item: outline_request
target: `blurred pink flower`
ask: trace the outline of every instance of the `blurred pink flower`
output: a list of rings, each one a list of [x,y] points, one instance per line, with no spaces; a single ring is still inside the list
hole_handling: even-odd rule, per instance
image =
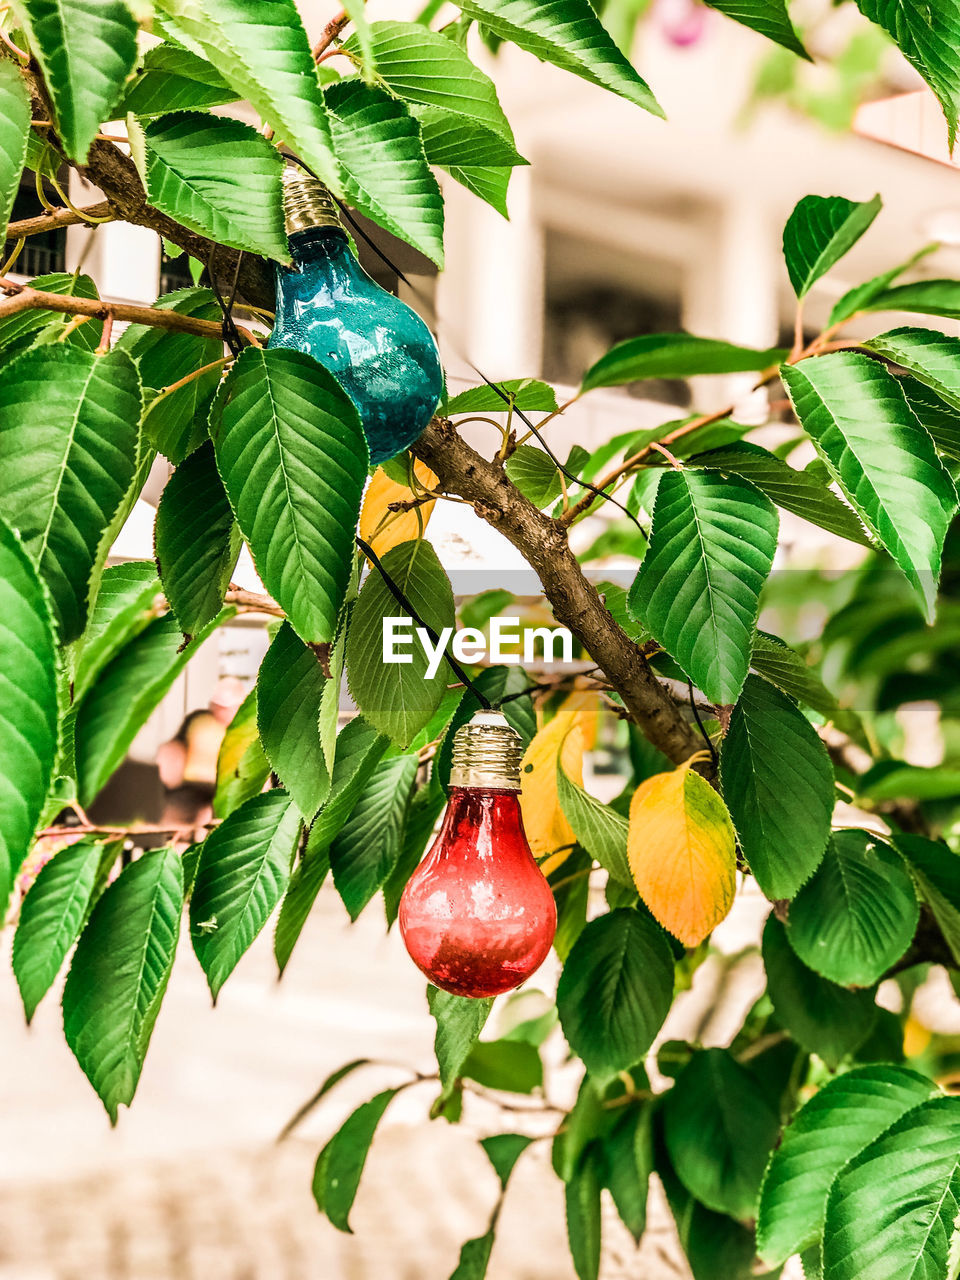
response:
[[[698,42],[706,27],[709,17],[707,8],[698,0],[658,0],[655,13],[662,33],[669,42],[679,47],[691,46]]]

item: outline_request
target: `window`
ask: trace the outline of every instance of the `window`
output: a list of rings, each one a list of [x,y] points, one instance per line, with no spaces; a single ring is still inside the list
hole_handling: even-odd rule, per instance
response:
[[[548,232],[546,250],[546,283],[543,372],[548,381],[577,384],[587,368],[617,342],[644,334],[676,331],[681,328],[681,280],[678,272],[668,263],[631,257],[611,247],[580,240],[558,232]],[[690,402],[686,383],[670,380],[652,380],[626,387],[628,394],[683,407]]]
[[[66,271],[66,230],[60,227],[27,238],[13,269],[18,274],[34,276]],[[14,202],[11,218],[12,222],[37,216],[43,212],[43,207],[37,195],[31,173],[28,180],[20,186]],[[6,241],[2,259],[6,261],[15,248],[15,241]]]

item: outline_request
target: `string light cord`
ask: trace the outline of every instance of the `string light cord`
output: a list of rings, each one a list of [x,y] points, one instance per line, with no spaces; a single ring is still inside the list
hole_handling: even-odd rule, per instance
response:
[[[385,568],[380,559],[366,541],[357,535],[355,539],[357,545],[378,572],[390,592],[401,606],[427,634],[435,646],[439,644],[440,638],[437,632],[420,616],[403,591]],[[451,654],[445,653],[445,660],[461,682],[474,696],[484,710],[494,710],[494,705],[471,678],[457,660]]]
[[[238,255],[236,263],[229,301],[225,300],[218,285],[213,265],[217,246],[213,245],[207,263],[207,273],[211,287],[222,314],[222,338],[235,359],[239,356],[243,348],[243,342],[233,317],[233,311],[237,296],[239,277],[243,256],[242,250]]]
[[[565,478],[585,489],[601,501],[610,502],[627,516],[646,538],[647,531],[637,516],[616,498],[569,470],[553,451],[538,428],[523,411],[516,406],[514,398],[483,373],[461,350],[458,354],[519,419],[540,444],[546,454]],[[352,228],[385,264],[411,291],[420,302],[430,306],[430,301],[390,259],[359,224],[341,200],[336,200],[337,205]],[[285,146],[282,152],[316,178],[314,171],[297,155]]]
[[[712,740],[708,734],[701,720],[695,699],[693,682],[688,680],[689,701],[695,722],[709,750],[712,759],[714,771],[719,768],[719,756]]]

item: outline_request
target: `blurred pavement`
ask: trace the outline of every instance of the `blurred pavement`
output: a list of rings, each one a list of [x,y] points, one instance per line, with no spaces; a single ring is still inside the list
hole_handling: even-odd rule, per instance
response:
[[[425,1083],[399,1095],[379,1128],[351,1218],[356,1235],[341,1234],[317,1213],[310,1191],[312,1166],[321,1145],[353,1107],[408,1075],[403,1067],[435,1071],[423,980],[409,962],[396,931],[387,937],[375,904],[353,928],[332,890],[323,891],[282,983],[277,984],[268,929],[237,968],[212,1012],[206,986],[185,934],[134,1104],[114,1130],[63,1041],[57,991],[50,994],[26,1030],[6,949],[0,983],[3,1079],[0,1101],[0,1280],[448,1280],[464,1240],[485,1231],[497,1183],[475,1139],[512,1125],[484,1100],[469,1100],[462,1126],[425,1122],[434,1087]],[[564,1235],[562,1187],[549,1168],[549,1142],[525,1152],[511,1181],[487,1280],[574,1280]],[[671,1280],[684,1276],[668,1215],[655,1195],[650,1229],[639,1254],[607,1204],[603,1280]],[[356,1057],[376,1057],[398,1065],[361,1069],[331,1093],[294,1136],[278,1147],[274,1138],[287,1119],[333,1069]],[[559,1071],[550,1087],[558,1101],[568,1101],[577,1082]]]

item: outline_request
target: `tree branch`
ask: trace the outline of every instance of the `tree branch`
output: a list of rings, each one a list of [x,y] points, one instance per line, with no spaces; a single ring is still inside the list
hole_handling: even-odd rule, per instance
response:
[[[186,332],[222,340],[222,328],[219,322],[205,320],[171,310],[128,304],[110,304],[99,299],[49,293],[0,277],[0,291],[4,296],[0,301],[0,319],[27,310],[48,310],[60,313],[105,320],[111,316],[115,319],[175,331]],[[250,330],[237,325],[238,332],[250,345],[259,346],[260,342]]]
[[[241,612],[249,612],[258,613],[285,619],[286,614],[282,607],[269,596],[239,588],[231,584],[230,588],[225,595],[224,601],[225,605],[234,605]]]
[[[236,250],[223,247],[188,229],[150,205],[133,160],[110,141],[98,139],[92,143],[86,165],[75,168],[104,193],[108,210],[121,220],[153,230],[204,263],[217,278],[233,280],[239,255]],[[275,297],[272,267],[265,259],[246,253],[241,258],[238,279],[238,296],[257,307],[273,309]],[[44,86],[34,65],[23,73],[31,95],[34,118],[51,119],[52,115]],[[51,131],[51,141],[58,141]]]
[[[484,458],[462,440],[449,422],[436,418],[411,450],[433,470],[445,490],[466,499],[483,519],[503,534],[518,549],[537,574],[558,622],[570,629],[621,695],[629,713],[651,742],[673,762],[680,764],[702,748],[701,740],[653,672],[638,645],[619,627],[583,574],[560,524],[541,512],[514,487],[500,467]],[[708,761],[699,767],[707,774],[712,769]]]
[[[350,19],[345,10],[341,10],[336,16],[327,23],[312,51],[315,62],[319,61],[322,55],[339,35],[347,25]]]
[[[94,218],[99,221],[115,216],[109,203],[104,200],[96,204],[77,210],[65,208],[42,212],[39,216],[10,223],[7,229],[7,240],[15,240],[39,234],[62,227],[86,223],[88,218]]]

